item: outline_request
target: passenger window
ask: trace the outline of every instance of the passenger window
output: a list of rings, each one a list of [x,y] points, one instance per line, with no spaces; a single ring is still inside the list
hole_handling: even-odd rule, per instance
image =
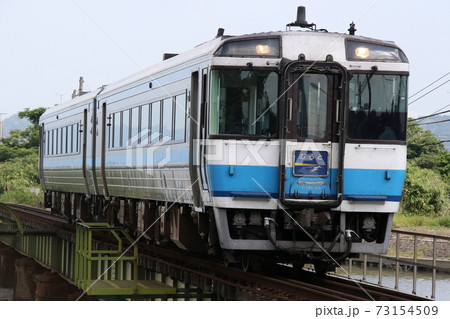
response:
[[[67,129],[66,127],[62,127],[61,130],[61,154],[66,154],[67,152],[67,144],[66,135]]]
[[[122,137],[121,146],[128,146],[130,141],[130,137],[129,133],[130,127],[130,110],[124,110],[126,111],[122,111]]]
[[[173,111],[172,98],[168,98],[168,99],[163,100],[163,111],[162,132],[162,140],[164,141],[172,139],[172,129],[173,115]]]
[[[139,132],[140,132],[139,128],[140,120],[139,115],[139,111],[140,107],[136,107],[131,110],[131,130],[130,143],[128,144],[134,145],[138,144],[139,140]]]
[[[76,147],[75,152],[77,152],[78,154],[80,147],[79,149],[80,143],[80,133],[81,135],[80,129],[80,125],[81,124],[77,123],[76,128],[76,133],[75,131],[76,137]]]
[[[160,101],[151,104],[151,143],[158,141],[159,141],[160,137],[160,123],[161,105]]]
[[[67,128],[67,152],[69,153],[73,153],[73,125],[69,125]]]
[[[141,106],[141,122],[140,124],[141,128],[140,133],[141,131],[140,138],[140,144],[148,144],[149,140],[149,115],[150,117],[149,110],[149,106],[148,104]]]
[[[174,139],[178,141],[183,141],[185,140],[185,136],[186,114],[186,94],[182,94],[175,97],[175,134]]]
[[[50,131],[47,131],[46,134],[46,141],[45,139],[46,147],[46,155],[50,155]]]
[[[113,148],[120,147],[120,139],[121,133],[120,135],[121,125],[121,112],[116,112],[118,113],[114,113],[113,118],[113,141],[112,146]]]
[[[55,132],[55,139],[54,137],[55,145],[54,144],[55,148],[54,154],[56,155],[59,154],[59,129],[56,129]]]

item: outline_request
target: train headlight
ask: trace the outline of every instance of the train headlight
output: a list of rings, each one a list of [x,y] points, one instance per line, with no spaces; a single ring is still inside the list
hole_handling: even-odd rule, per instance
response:
[[[360,60],[369,61],[398,62],[408,63],[408,60],[402,50],[395,46],[395,44],[376,43],[359,41],[351,40],[346,40],[346,46],[347,60],[354,61],[362,61]]]
[[[360,58],[362,59],[366,59],[370,54],[370,50],[366,47],[364,47],[360,46],[362,47],[357,47],[355,50],[355,55]]]
[[[256,53],[260,55],[265,55],[270,54],[270,47],[267,45],[258,44],[257,46],[256,44],[255,50],[256,48]]]
[[[225,41],[219,49],[215,52],[214,56],[239,57],[262,57],[279,58],[281,53],[281,46],[279,38],[255,38],[253,39],[245,39],[229,40]]]

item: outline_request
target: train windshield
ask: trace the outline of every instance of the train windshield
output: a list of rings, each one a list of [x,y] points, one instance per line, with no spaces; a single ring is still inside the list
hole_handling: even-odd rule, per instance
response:
[[[374,74],[354,74],[349,84],[348,138],[352,139],[383,140],[406,140],[407,104],[407,76]]]
[[[278,73],[271,71],[243,70],[213,70],[211,76],[210,131],[210,135],[263,136],[269,137],[277,134],[277,110],[278,88]]]

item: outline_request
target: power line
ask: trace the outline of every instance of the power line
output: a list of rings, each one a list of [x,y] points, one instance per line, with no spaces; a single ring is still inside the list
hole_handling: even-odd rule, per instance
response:
[[[443,78],[450,74],[450,72],[447,73],[431,83],[417,92],[410,96],[408,97],[411,98],[423,91],[429,87]]]
[[[422,95],[416,99],[408,103],[408,105],[410,105],[415,102],[421,99],[427,95],[431,93],[445,84],[449,82],[450,82],[450,79],[449,79],[438,86],[434,88],[426,93]]]
[[[447,120],[442,120],[433,122],[423,123],[415,123],[418,125],[424,125],[435,124],[439,123],[448,122],[450,121],[450,119],[445,119]]]
[[[441,112],[438,112],[441,110],[449,106],[450,106],[450,104],[447,105],[439,110],[429,115],[424,116],[413,119],[411,120],[417,121],[421,120],[435,116],[440,115],[447,113],[449,113],[450,111],[450,110],[445,111]]]

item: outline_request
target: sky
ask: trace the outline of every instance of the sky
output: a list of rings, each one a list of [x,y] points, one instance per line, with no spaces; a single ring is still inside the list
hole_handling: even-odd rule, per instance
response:
[[[277,1],[259,0],[230,0],[224,1],[204,0],[58,0],[0,0],[0,113],[4,113],[3,118],[28,108],[47,107],[69,100],[74,89],[78,88],[78,78],[84,76],[86,90],[93,90],[105,84],[112,83],[160,61],[164,52],[183,52],[214,37],[219,27],[225,28],[225,35],[238,35],[258,32],[286,30],[286,24],[295,21],[297,6],[305,5],[307,21],[331,32],[347,32],[350,22],[355,21],[358,35],[394,41],[404,50],[410,62],[409,96],[414,94],[450,71],[450,43],[448,35],[450,28],[450,1],[389,0],[281,0]],[[450,74],[410,100],[409,115],[414,117],[431,114],[450,103],[450,81],[416,101],[421,95],[450,79]]]

